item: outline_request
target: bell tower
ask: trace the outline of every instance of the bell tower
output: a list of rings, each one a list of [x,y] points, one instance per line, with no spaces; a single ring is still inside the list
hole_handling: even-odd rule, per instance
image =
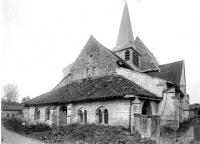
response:
[[[121,58],[128,64],[136,71],[140,71],[140,55],[137,51],[135,47],[134,39],[132,29],[131,22],[130,18],[129,13],[127,2],[125,2],[124,8],[123,12],[120,26],[117,41],[116,46],[114,47],[112,51]]]

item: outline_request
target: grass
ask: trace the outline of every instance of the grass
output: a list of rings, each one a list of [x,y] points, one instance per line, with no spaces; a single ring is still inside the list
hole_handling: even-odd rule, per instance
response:
[[[121,126],[109,126],[105,125],[87,124],[80,124],[78,123],[70,124],[66,126],[55,127],[51,127],[43,123],[38,123],[35,125],[24,125],[19,121],[15,119],[9,119],[11,120],[7,120],[3,123],[6,128],[10,130],[24,135],[30,137],[38,139],[48,143],[70,144],[80,143],[95,144],[136,144],[140,143],[134,139],[138,138],[138,137],[137,133],[133,134],[130,133],[129,130]],[[142,143],[149,144],[154,144],[155,142],[151,140],[149,140]],[[138,140],[141,140],[140,136]]]

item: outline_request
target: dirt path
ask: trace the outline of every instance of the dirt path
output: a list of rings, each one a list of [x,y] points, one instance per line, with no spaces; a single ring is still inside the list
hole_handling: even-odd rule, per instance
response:
[[[1,138],[3,138],[3,142],[0,143],[3,144],[45,144],[37,140],[31,138],[25,137],[13,132],[9,131],[2,125],[1,126]]]

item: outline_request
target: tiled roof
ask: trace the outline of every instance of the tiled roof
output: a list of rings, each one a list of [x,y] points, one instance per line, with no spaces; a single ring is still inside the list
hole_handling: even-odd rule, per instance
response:
[[[137,47],[135,47],[138,52],[138,54],[139,52],[141,56],[140,59],[141,63],[140,64],[140,68],[142,71],[153,70],[157,70],[158,68],[159,63],[158,62],[155,57],[144,44],[140,39],[139,37],[136,37],[135,42],[135,46]]]
[[[169,81],[173,82],[178,86],[180,86],[181,77],[182,73],[182,69],[184,64],[184,61],[179,61],[175,62],[161,65],[159,66],[160,70],[161,71],[156,71],[144,72],[148,75],[159,78]]]
[[[46,93],[34,98],[24,104],[29,105],[35,105],[59,103],[65,103],[81,101],[90,100],[95,100],[105,98],[111,98],[122,97],[122,98],[127,94],[137,94],[138,96],[149,97],[160,99],[156,96],[150,92],[141,87],[134,83],[118,75],[114,74],[111,75],[107,75],[102,77],[92,78],[83,79],[80,81],[73,82],[64,86]]]
[[[1,109],[2,107],[2,111],[22,111],[23,110],[23,106],[19,105],[2,105]]]

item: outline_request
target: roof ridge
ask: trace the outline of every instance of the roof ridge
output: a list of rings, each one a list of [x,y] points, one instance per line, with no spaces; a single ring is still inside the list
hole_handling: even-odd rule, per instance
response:
[[[172,62],[159,65],[162,66],[167,65],[180,62],[184,62],[184,60],[180,60],[178,61]]]
[[[147,47],[139,37],[138,35],[135,40],[136,41],[138,41],[139,40],[144,46],[145,51],[148,53],[148,57],[149,57],[151,61],[153,61],[152,58],[153,57],[156,63],[157,64],[155,65],[160,65],[158,61],[157,60],[154,55]],[[150,55],[151,55],[151,56],[150,57]],[[156,67],[157,67],[158,66],[156,66]]]

